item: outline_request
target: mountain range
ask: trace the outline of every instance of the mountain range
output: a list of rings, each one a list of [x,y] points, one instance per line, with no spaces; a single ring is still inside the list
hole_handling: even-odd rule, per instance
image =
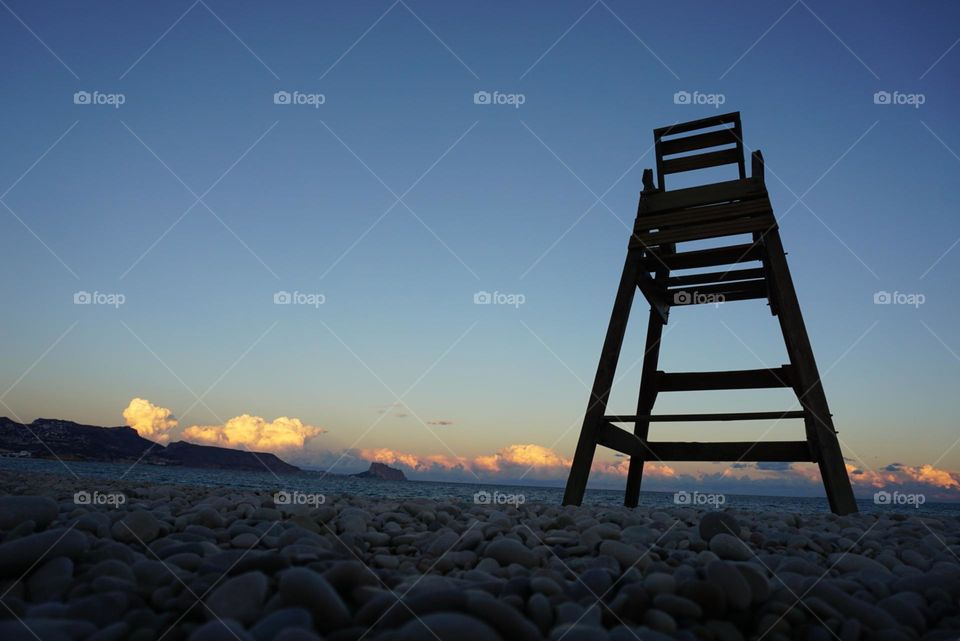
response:
[[[175,441],[165,446],[140,436],[137,431],[129,427],[105,427],[81,424],[66,420],[39,418],[27,425],[0,416],[0,452],[18,453],[27,452],[33,458],[59,459],[65,461],[96,461],[132,464],[138,462],[156,465],[259,472],[270,471],[276,474],[288,474],[302,472],[300,468],[283,461],[273,453],[244,451],[227,448],[192,444],[184,441]],[[380,463],[371,463],[369,470],[351,476],[391,480],[406,480],[403,472]]]

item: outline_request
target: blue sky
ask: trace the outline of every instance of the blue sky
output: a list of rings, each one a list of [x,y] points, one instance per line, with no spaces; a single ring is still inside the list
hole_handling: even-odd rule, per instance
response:
[[[674,93],[685,91],[742,113],[746,144],[765,152],[768,184],[831,406],[847,453],[857,467],[877,471],[890,463],[960,470],[954,391],[960,378],[960,333],[955,292],[960,232],[955,196],[960,135],[957,125],[960,8],[951,3],[850,2],[636,3],[617,2],[487,3],[395,2],[235,3],[6,3],[0,11],[4,153],[0,158],[0,242],[5,260],[0,412],[26,420],[48,415],[97,424],[122,424],[121,412],[135,396],[172,411],[181,426],[222,424],[233,416],[294,417],[325,430],[291,458],[322,464],[376,448],[414,456],[474,459],[516,444],[537,444],[563,458],[571,457],[616,286],[655,127],[718,113],[712,104],[675,104]],[[781,364],[784,356],[775,321],[761,303],[676,312],[663,347],[664,369],[729,369]],[[664,410],[783,409],[790,396],[768,392],[664,398]],[[647,308],[638,301],[611,410],[632,412]],[[473,304],[478,290],[523,295],[520,306]],[[124,296],[121,306],[73,304],[78,290]],[[874,305],[877,291],[923,295],[923,305]],[[654,438],[697,438],[717,426],[656,428]],[[274,305],[278,290],[322,297],[323,305]],[[274,104],[275,92],[322,95],[323,104]],[[520,96],[523,104],[474,104],[478,90]],[[760,436],[769,426],[732,426],[719,439]],[[874,104],[883,91],[923,105]],[[783,423],[766,438],[795,438],[800,428]],[[87,92],[109,104],[74,104],[76,92]]]

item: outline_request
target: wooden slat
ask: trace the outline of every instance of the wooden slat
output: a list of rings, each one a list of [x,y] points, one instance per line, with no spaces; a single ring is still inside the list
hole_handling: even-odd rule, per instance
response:
[[[805,418],[805,412],[801,410],[790,411],[721,413],[685,414],[640,415],[639,418],[653,422],[685,422],[718,421],[763,420],[800,419]],[[612,423],[632,423],[638,420],[638,415],[609,415],[603,417],[605,421]]]
[[[716,131],[667,140],[662,140],[660,148],[663,156],[671,155],[695,150],[727,145],[736,144],[738,141],[733,129],[727,128]]]
[[[761,246],[754,243],[747,243],[730,246],[674,253],[649,252],[643,259],[643,269],[650,271],[666,266],[670,270],[677,270],[719,266],[761,260],[763,256]]]
[[[651,461],[734,461],[757,462],[761,461],[780,462],[812,462],[816,460],[810,447],[806,441],[766,441],[754,443],[748,442],[660,442],[641,439],[631,433],[607,423],[598,432],[598,444],[630,456],[635,456]]]
[[[778,368],[746,370],[699,372],[669,372],[657,371],[657,390],[663,392],[775,388],[792,387],[791,369],[787,364]]]
[[[807,441],[767,441],[758,443],[740,442],[710,442],[706,443],[690,442],[647,442],[645,449],[649,458],[664,461],[698,461],[793,462],[811,462],[816,461]]]
[[[635,223],[634,230],[637,234],[653,230],[707,222],[713,222],[738,217],[772,213],[772,207],[768,198],[757,197],[752,199],[690,208],[669,213],[650,216],[638,216]]]
[[[763,278],[765,274],[762,268],[749,268],[747,269],[737,269],[693,274],[671,277],[667,279],[667,286],[679,286],[702,285],[714,283],[734,281]]]
[[[737,123],[740,121],[740,112],[731,112],[694,120],[658,128],[654,130],[654,138],[658,139],[666,135],[672,135],[724,124]]]
[[[766,196],[767,192],[763,183],[750,178],[725,181],[699,186],[667,191],[659,191],[642,194],[639,204],[639,214],[644,216],[687,208]]]
[[[634,235],[633,241],[641,246],[648,247],[669,243],[687,242],[694,240],[701,240],[769,230],[776,226],[776,220],[772,214],[768,213],[748,218],[730,220],[707,224],[693,225]]]
[[[666,175],[728,164],[740,163],[741,157],[738,149],[726,149],[710,152],[697,154],[666,160],[662,162],[662,174]]]
[[[667,299],[672,306],[684,306],[702,304],[711,304],[763,298],[767,298],[767,282],[762,279],[751,280],[692,287],[676,288],[667,290]],[[685,298],[690,302],[684,302]]]

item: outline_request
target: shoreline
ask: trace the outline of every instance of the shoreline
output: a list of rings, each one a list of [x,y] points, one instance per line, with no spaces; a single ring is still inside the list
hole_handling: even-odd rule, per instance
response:
[[[264,490],[103,480],[0,469],[0,595],[0,638],[80,641],[143,640],[334,641],[432,639],[464,641],[688,639],[824,639],[957,640],[960,632],[960,518],[892,512],[846,516],[649,506],[632,509],[604,506],[569,507],[533,502],[510,506],[425,498],[396,499],[346,495],[281,496]]]

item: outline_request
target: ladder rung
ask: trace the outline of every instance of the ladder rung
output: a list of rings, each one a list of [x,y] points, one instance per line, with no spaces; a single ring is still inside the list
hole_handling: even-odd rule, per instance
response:
[[[657,442],[645,441],[631,433],[607,423],[602,426],[598,434],[597,443],[630,456],[636,456],[645,460],[676,461],[735,461],[756,462],[761,461],[784,462],[816,462],[813,451],[806,441],[719,442]]]
[[[643,268],[649,271],[654,271],[665,267],[670,270],[690,269],[742,263],[762,259],[761,247],[755,243],[745,243],[736,245],[677,253],[670,253],[648,252],[643,259]]]
[[[678,286],[701,285],[723,282],[763,278],[765,275],[762,268],[749,268],[747,269],[729,270],[685,275],[681,276],[669,277],[667,280],[667,286]]]
[[[710,304],[763,298],[767,298],[767,283],[763,278],[753,280],[669,289],[667,291],[667,300],[673,306],[682,306],[702,304]]]
[[[685,414],[637,415],[614,415],[604,416],[604,420],[613,423],[633,423],[639,420],[647,420],[651,422],[683,422],[716,421],[763,420],[796,419],[805,418],[805,412],[801,410],[777,412],[775,411],[759,412]]]
[[[700,240],[769,230],[776,226],[776,219],[769,213],[748,218],[724,221],[715,223],[694,225],[676,228],[669,228],[661,231],[636,234],[632,237],[631,242],[642,247],[646,247],[672,243]]]
[[[778,368],[746,370],[702,372],[657,372],[657,390],[664,392],[742,389],[777,388],[792,387],[792,379],[790,366],[785,365]]]

